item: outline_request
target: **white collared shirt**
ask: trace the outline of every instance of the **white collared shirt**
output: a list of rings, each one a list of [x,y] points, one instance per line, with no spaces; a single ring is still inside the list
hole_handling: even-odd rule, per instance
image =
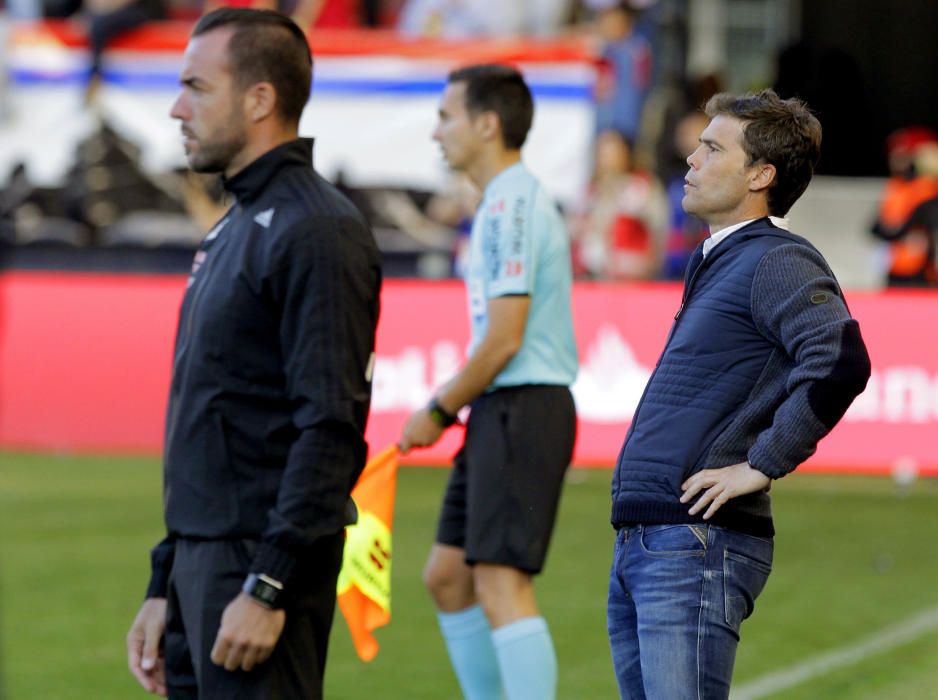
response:
[[[703,257],[705,258],[714,247],[733,233],[756,220],[757,219],[749,219],[724,228],[714,233],[711,233],[710,237],[703,242]],[[789,230],[789,220],[785,218],[769,216],[770,221],[777,227],[785,230]]]

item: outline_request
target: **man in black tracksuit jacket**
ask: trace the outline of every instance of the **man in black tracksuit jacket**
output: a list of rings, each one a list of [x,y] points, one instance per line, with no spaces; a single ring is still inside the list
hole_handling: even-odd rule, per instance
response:
[[[146,689],[181,698],[320,698],[326,649],[333,613],[351,490],[366,461],[364,434],[369,407],[381,272],[378,252],[366,220],[343,196],[312,169],[312,141],[295,137],[298,118],[285,120],[277,109],[306,103],[292,92],[303,78],[282,85],[262,72],[245,80],[236,46],[251,46],[250,36],[276,53],[286,44],[310,65],[304,37],[289,20],[273,13],[224,9],[206,16],[194,30],[182,71],[183,92],[171,113],[181,121],[190,165],[197,171],[223,170],[225,187],[236,201],[198,249],[180,313],[164,444],[164,506],[168,536],[152,550],[152,574],[146,601],[128,639],[131,669]],[[242,134],[232,133],[232,107],[242,120]],[[265,62],[262,54],[247,56],[252,69]],[[160,636],[166,641],[163,660],[154,655]],[[227,98],[228,113],[216,103]]]

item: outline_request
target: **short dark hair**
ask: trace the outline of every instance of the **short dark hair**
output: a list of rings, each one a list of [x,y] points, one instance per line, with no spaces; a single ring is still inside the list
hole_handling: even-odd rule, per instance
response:
[[[234,31],[229,40],[227,49],[232,73],[238,88],[245,89],[259,82],[269,82],[276,90],[278,115],[287,123],[298,123],[310,95],[312,78],[312,55],[305,35],[293,20],[283,14],[270,10],[223,7],[206,14],[197,23],[192,31],[192,38],[223,27],[233,27]]]
[[[465,67],[452,71],[447,79],[451,83],[461,82],[466,84],[465,104],[468,111],[473,114],[489,111],[495,112],[500,120],[503,142],[507,149],[520,149],[525,141],[533,119],[533,99],[531,93],[520,72],[509,66],[497,64],[479,64]]]
[[[720,115],[732,117],[744,121],[742,146],[751,164],[766,162],[776,167],[776,176],[768,192],[768,203],[770,215],[785,216],[798,198],[803,194],[811,179],[820,154],[822,131],[820,123],[800,99],[781,99],[772,89],[758,92],[741,95],[723,93],[715,94],[707,103],[704,110],[710,118]]]

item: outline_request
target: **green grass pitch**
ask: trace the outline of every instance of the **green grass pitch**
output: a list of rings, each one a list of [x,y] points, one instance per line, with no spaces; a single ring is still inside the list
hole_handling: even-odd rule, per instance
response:
[[[124,636],[140,602],[148,574],[148,549],[161,535],[159,464],[153,459],[62,457],[0,453],[0,697],[16,700],[120,700],[146,697],[125,669]],[[768,674],[854,643],[938,605],[938,483],[923,479],[902,492],[890,479],[795,474],[773,486],[777,534],[775,569],[750,621],[744,622],[734,681],[742,685]],[[436,512],[447,470],[407,468],[400,472],[395,516],[392,624],[376,633],[382,648],[374,662],[365,665],[356,658],[343,619],[336,617],[326,682],[326,697],[332,700],[434,700],[460,697],[437,632],[433,610],[419,577],[433,535]],[[560,664],[560,699],[567,700],[616,698],[616,691],[606,641],[604,609],[613,533],[607,522],[610,472],[604,470],[574,470],[568,479],[547,571],[538,581],[539,600],[553,632]],[[792,699],[891,700],[933,697],[938,683],[938,631],[931,629],[914,639],[817,676],[768,697]]]

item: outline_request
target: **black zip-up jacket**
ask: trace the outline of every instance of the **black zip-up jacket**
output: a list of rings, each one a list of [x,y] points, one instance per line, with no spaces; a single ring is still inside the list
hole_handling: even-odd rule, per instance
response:
[[[205,239],[197,253],[180,313],[164,444],[164,506],[168,537],[153,549],[149,597],[165,597],[176,540],[259,539],[251,570],[287,583],[295,563],[318,537],[341,531],[347,520],[349,494],[366,461],[365,427],[369,408],[381,274],[379,253],[367,222],[350,202],[312,169],[312,140],[299,139],[270,150],[224,184],[237,201]]]

